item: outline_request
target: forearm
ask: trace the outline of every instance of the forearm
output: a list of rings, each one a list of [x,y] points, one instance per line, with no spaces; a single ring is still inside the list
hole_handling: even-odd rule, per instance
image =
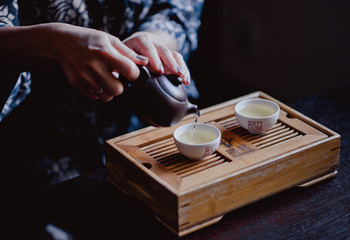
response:
[[[19,72],[27,71],[34,68],[39,68],[49,66],[55,63],[52,58],[52,50],[49,43],[49,28],[47,24],[42,24],[33,26],[4,27],[0,29],[0,50],[1,56],[0,58],[1,74],[9,74]]]

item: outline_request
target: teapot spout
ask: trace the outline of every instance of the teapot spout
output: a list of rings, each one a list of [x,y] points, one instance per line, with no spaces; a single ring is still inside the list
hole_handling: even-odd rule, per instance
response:
[[[195,113],[193,114],[197,114],[198,110],[199,110],[197,105],[193,104],[189,102],[188,101],[187,108],[187,115],[190,114]]]

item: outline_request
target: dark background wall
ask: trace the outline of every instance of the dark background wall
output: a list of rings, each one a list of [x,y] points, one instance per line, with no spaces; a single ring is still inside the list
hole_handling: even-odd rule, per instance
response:
[[[204,6],[202,20],[202,25],[199,32],[199,47],[190,59],[189,63],[192,75],[201,94],[199,104],[201,108],[246,94],[257,90],[261,90],[286,103],[320,92],[336,89],[345,84],[350,84],[350,0],[291,0],[287,1],[269,0],[207,0]]]

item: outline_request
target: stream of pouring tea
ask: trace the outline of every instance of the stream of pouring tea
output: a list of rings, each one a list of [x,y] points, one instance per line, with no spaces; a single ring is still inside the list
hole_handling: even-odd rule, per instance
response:
[[[190,142],[194,141],[193,140],[194,132],[195,132],[196,124],[198,121],[198,119],[200,115],[200,112],[201,111],[197,110],[196,117],[194,121],[193,128],[191,129],[190,136]]]

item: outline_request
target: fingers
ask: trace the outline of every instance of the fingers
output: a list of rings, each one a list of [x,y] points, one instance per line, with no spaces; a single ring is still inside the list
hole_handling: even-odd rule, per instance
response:
[[[148,58],[141,55],[137,54],[132,50],[127,47],[116,38],[111,36],[109,40],[113,41],[111,45],[105,47],[104,51],[99,52],[95,60],[90,62],[89,66],[90,74],[94,80],[87,80],[90,78],[86,78],[86,81],[90,83],[89,85],[93,90],[92,92],[96,95],[102,100],[107,102],[111,100],[115,96],[122,94],[124,90],[123,84],[118,80],[118,75],[121,74],[127,79],[131,81],[136,79],[139,77],[140,71],[136,64],[141,65],[147,65],[148,61]],[[96,87],[96,84],[92,84],[91,81],[95,81],[99,87]]]
[[[134,51],[128,47],[117,38],[109,34],[109,38],[113,47],[114,48],[110,49],[112,54],[115,59],[116,57],[117,62],[122,64],[122,66],[125,60],[127,65],[131,60],[135,64],[145,66],[149,63],[149,61],[148,57],[138,54]],[[130,61],[127,60],[125,59],[129,59]]]
[[[100,99],[107,102],[111,100],[114,96],[113,95],[106,92],[104,90],[102,86],[99,82],[100,81],[96,81],[96,74],[95,74],[90,71],[81,71],[80,72],[78,68],[67,68],[67,66],[63,66],[64,71],[71,85],[76,89],[82,94],[91,99],[95,100]]]
[[[92,77],[88,74],[82,74],[80,75],[85,75],[85,77],[79,76],[79,74],[77,74],[78,69],[73,67],[72,69],[69,65],[62,65],[63,70],[70,84],[82,94],[86,96],[91,99],[97,100],[99,97],[95,94],[93,88],[98,89],[98,84],[95,84],[95,82]]]
[[[190,76],[189,71],[183,58],[181,54],[175,51],[170,50],[164,42],[172,40],[168,37],[170,36],[165,36],[164,33],[158,34],[154,32],[152,33],[139,32],[124,40],[123,42],[131,49],[145,56],[149,59],[148,67],[151,71],[156,72],[162,74],[171,74],[176,75],[182,78],[184,84],[189,86],[190,82]]]
[[[164,72],[167,74],[171,74],[176,75],[182,78],[182,80],[185,85],[189,85],[190,83],[190,74],[185,62],[181,54],[175,51],[171,51],[168,49],[163,47],[159,47],[161,48],[158,48],[158,53],[163,63],[165,70]]]
[[[100,62],[94,62],[93,70],[94,72],[94,77],[95,81],[97,81],[100,87],[96,90],[94,91],[96,95],[97,95],[104,101],[109,101],[115,96],[117,96],[123,93],[124,89],[123,85],[113,73],[114,72],[110,71],[108,67]]]
[[[164,66],[165,72],[165,73],[170,74],[168,73],[175,74],[179,74],[179,66],[176,60],[173,55],[173,54],[174,53],[164,46],[159,46],[157,49],[157,53],[160,57]]]
[[[138,52],[149,59],[148,67],[149,67],[151,71],[156,72],[160,74],[164,74],[164,68],[161,60],[155,45],[151,38],[148,34],[142,33],[138,33],[125,40],[124,43],[131,49],[137,52]]]
[[[184,60],[182,55],[181,54],[177,52],[173,52],[173,56],[176,61],[178,65],[177,69],[178,73],[177,75],[179,75],[182,79],[184,84],[188,86],[189,84],[190,86],[190,81],[191,79],[189,71]]]

